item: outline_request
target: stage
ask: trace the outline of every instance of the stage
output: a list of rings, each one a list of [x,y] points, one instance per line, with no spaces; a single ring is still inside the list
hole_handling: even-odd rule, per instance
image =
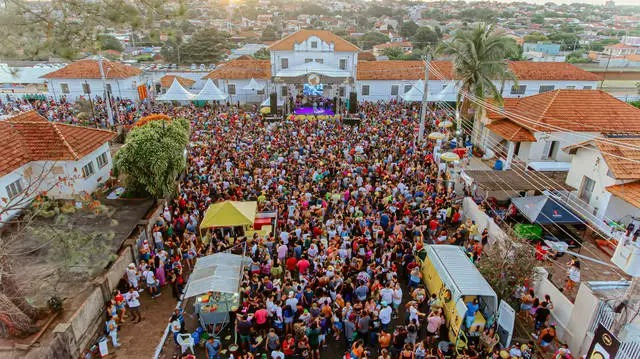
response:
[[[297,115],[325,115],[330,116],[334,115],[334,113],[331,109],[325,108],[318,108],[314,111],[314,107],[299,107],[294,110],[294,114]]]

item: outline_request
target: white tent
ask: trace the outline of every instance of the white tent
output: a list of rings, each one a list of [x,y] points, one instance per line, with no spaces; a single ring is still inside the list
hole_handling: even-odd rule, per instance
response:
[[[157,97],[157,100],[162,101],[190,101],[194,99],[194,95],[188,91],[175,79],[174,79],[173,83],[166,92],[166,93]]]
[[[259,91],[264,89],[264,85],[259,83],[253,78],[252,77],[250,81],[245,87],[244,85],[243,90],[252,91]]]
[[[211,291],[215,292],[233,294],[238,293],[242,274],[243,267],[247,265],[246,261],[242,255],[236,255],[228,253],[219,252],[205,257],[198,258],[188,282],[184,297],[188,298],[204,294]]]
[[[205,84],[201,91],[196,95],[195,94],[194,100],[205,101],[218,101],[225,100],[228,96],[223,92],[215,85],[211,79],[208,79]]]

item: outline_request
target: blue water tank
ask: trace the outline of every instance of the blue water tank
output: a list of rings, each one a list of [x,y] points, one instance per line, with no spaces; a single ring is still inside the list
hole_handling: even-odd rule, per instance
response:
[[[503,161],[498,159],[498,161],[497,159],[494,166],[494,170],[502,170],[503,168]]]

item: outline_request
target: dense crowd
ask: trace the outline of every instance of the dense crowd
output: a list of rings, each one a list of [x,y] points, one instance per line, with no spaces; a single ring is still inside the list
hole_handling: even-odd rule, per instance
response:
[[[118,105],[120,124],[130,124],[141,115],[158,112],[191,120],[191,142],[188,149],[188,167],[177,196],[167,206],[154,227],[152,238],[140,244],[139,264],[130,264],[107,311],[106,331],[116,347],[118,326],[128,316],[140,321],[140,290],[145,287],[155,298],[167,284],[178,299],[197,257],[246,245],[252,262],[241,278],[242,303],[234,314],[239,347],[235,358],[315,358],[334,356],[349,358],[530,358],[534,343],[515,343],[509,348],[500,348],[494,326],[488,329],[467,347],[458,350],[450,343],[440,299],[426,292],[419,263],[425,254],[425,244],[444,243],[463,246],[473,261],[481,260],[484,246],[489,244],[487,231],[480,232],[474,222],[463,220],[452,165],[440,160],[443,144],[430,140],[416,147],[415,130],[419,109],[403,103],[364,103],[360,108],[361,124],[346,127],[340,120],[290,121],[266,124],[260,121],[257,109],[247,112],[232,106],[204,107],[173,107],[150,103],[137,107],[122,100]],[[232,232],[210,231],[201,239],[197,228],[208,205],[224,200],[258,201],[259,211],[278,211],[277,233],[247,237]],[[74,123],[73,105],[40,101],[30,105],[52,120]],[[204,345],[208,359],[219,358],[229,343],[213,336]],[[183,313],[178,309],[172,318],[174,341],[185,328]],[[470,301],[464,318],[474,318],[478,302]],[[433,113],[426,130],[438,130],[438,113]],[[547,340],[546,320],[535,329]],[[4,110],[26,104],[2,104]],[[557,358],[571,357],[564,349]],[[329,346],[331,354],[321,354]]]

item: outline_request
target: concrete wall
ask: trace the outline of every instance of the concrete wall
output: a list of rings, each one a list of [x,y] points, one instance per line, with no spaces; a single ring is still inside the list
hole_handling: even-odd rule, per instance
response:
[[[572,337],[572,331],[569,325],[574,308],[574,304],[548,279],[549,273],[542,267],[537,268],[538,275],[534,284],[534,291],[539,298],[543,299],[546,294],[550,296],[554,306],[553,310],[551,310],[551,322],[556,323],[556,327],[559,340],[567,343]]]
[[[50,79],[48,86],[48,95],[56,99],[60,99],[64,96],[70,101],[74,101],[81,97],[87,98],[89,95],[93,98],[98,97],[104,97],[103,82],[99,79]],[[111,93],[114,98],[122,98],[137,101],[138,99],[137,85],[144,83],[142,77],[137,76],[124,79],[106,79],[105,84],[111,85]],[[83,85],[85,83],[89,85],[90,91],[90,95],[84,94]],[[61,84],[68,84],[69,93],[63,93]]]
[[[572,336],[568,342],[569,347],[575,358],[585,354],[591,341],[591,335],[588,330],[597,309],[599,300],[593,293],[591,289],[583,282],[579,288],[574,305],[574,309],[571,314],[569,321],[568,327],[572,329]]]

